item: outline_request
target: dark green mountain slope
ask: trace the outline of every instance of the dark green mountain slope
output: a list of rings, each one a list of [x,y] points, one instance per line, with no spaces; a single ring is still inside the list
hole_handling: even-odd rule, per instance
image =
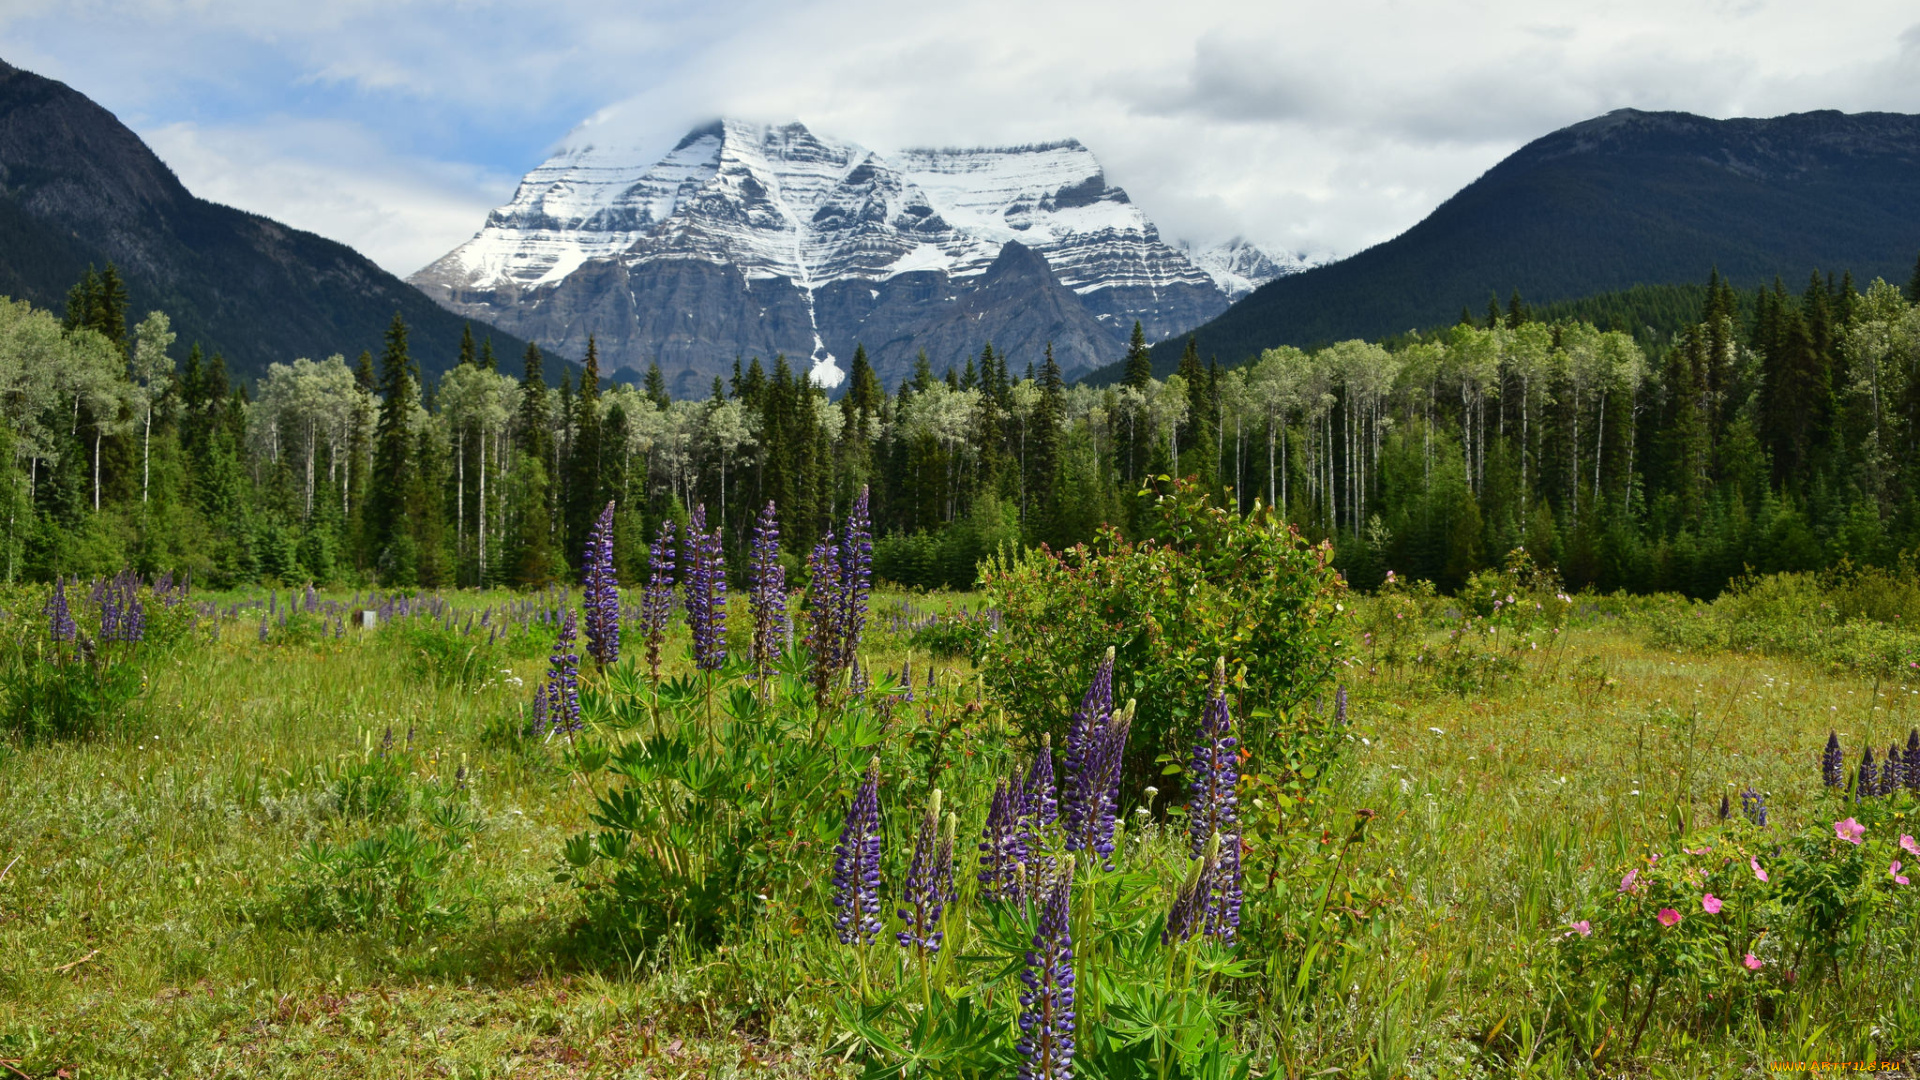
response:
[[[1850,268],[1861,285],[1875,276],[1906,283],[1920,248],[1920,115],[1823,111],[1766,119],[1714,120],[1686,114],[1620,110],[1544,136],[1509,156],[1401,236],[1335,263],[1271,282],[1196,331],[1201,353],[1236,363],[1263,348],[1285,343],[1306,346],[1355,337],[1378,338],[1454,321],[1464,305],[1480,317],[1491,294],[1503,303],[1515,288],[1534,306],[1652,283],[1700,282],[1714,266],[1737,286],[1754,286],[1781,274],[1800,284],[1810,270]],[[1155,348],[1155,374],[1172,372],[1184,341],[1169,341]],[[1118,366],[1088,376],[1088,382],[1118,378]]]
[[[192,341],[225,354],[230,372],[247,379],[259,376],[272,361],[380,350],[382,334],[397,309],[412,328],[412,352],[430,376],[455,362],[464,321],[345,245],[255,215],[195,198],[135,134],[104,109],[64,84],[0,63],[0,293],[60,311],[68,289],[90,264],[116,263],[129,286],[133,319],[156,307],[170,314],[183,347]],[[525,342],[476,324],[476,336],[491,333],[503,369],[516,371]]]

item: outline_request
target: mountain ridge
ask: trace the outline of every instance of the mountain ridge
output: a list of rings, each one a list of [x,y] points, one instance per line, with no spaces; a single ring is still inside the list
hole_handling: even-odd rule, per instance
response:
[[[1202,354],[1235,364],[1265,348],[1283,344],[1314,346],[1349,337],[1379,338],[1454,321],[1463,305],[1478,315],[1492,294],[1503,303],[1516,288],[1529,303],[1546,303],[1646,285],[1702,281],[1711,267],[1742,288],[1819,269],[1906,280],[1920,237],[1920,115],[1826,111],[1720,121],[1685,113],[1624,109],[1579,122],[1531,141],[1459,191],[1401,235],[1335,262],[1270,282],[1192,333]],[[1155,372],[1172,371],[1187,336],[1179,335],[1154,348]],[[1108,382],[1120,373],[1112,364],[1085,377]]]
[[[181,343],[224,354],[231,372],[247,380],[264,374],[269,363],[378,350],[395,310],[408,321],[414,355],[426,373],[436,374],[454,364],[464,321],[344,244],[193,195],[152,149],[107,110],[72,87],[0,61],[0,293],[58,311],[86,266],[116,265],[127,284],[134,318],[154,308],[167,312]],[[495,353],[508,365],[517,360],[525,341],[494,330]],[[484,337],[492,328],[475,324],[475,333]]]
[[[945,309],[982,286],[1006,245],[1016,242],[1048,263],[1050,286],[1028,266],[1020,272],[1042,289],[1065,288],[1090,317],[1070,315],[1049,298],[999,311],[970,303],[977,327],[964,352],[1034,337],[1040,313],[1067,336],[1054,342],[1056,356],[1068,371],[1084,370],[1120,355],[1136,318],[1156,337],[1195,325],[1227,307],[1228,295],[1210,274],[1169,243],[1083,144],[1072,138],[1012,146],[879,151],[816,133],[800,123],[762,125],[724,118],[692,129],[657,159],[584,132],[526,175],[510,203],[493,211],[475,236],[409,278],[451,310],[494,320],[533,339],[578,350],[589,335],[597,337],[605,369],[633,376],[659,362],[673,385],[703,386],[741,355],[806,355],[821,382],[831,385],[856,343],[865,346],[883,380],[893,381],[910,370],[916,353],[933,341],[958,349]]]

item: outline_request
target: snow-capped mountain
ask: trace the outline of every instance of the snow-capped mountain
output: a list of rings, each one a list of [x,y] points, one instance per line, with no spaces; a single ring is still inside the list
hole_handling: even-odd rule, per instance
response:
[[[800,124],[765,126],[726,120],[695,130],[658,160],[580,136],[523,179],[511,203],[494,211],[476,236],[409,279],[445,306],[577,356],[595,336],[605,371],[642,371],[655,360],[683,390],[699,390],[741,356],[808,358],[817,381],[836,384],[856,343],[863,344],[890,386],[926,347],[938,370],[990,342],[1020,368],[1050,343],[1068,374],[1117,357],[1137,318],[1151,341],[1194,327],[1225,309],[1229,297],[1210,274],[1170,244],[1076,141],[1003,148],[879,151],[816,135]]]
[[[1196,250],[1182,242],[1180,249],[1193,264],[1207,274],[1232,303],[1270,281],[1332,261],[1334,256],[1327,252],[1300,253],[1270,250],[1236,236],[1228,242]]]

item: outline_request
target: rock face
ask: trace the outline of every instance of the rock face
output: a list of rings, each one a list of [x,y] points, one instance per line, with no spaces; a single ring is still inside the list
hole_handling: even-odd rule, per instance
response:
[[[202,200],[192,195],[138,137],[105,109],[66,85],[0,62],[0,294],[61,311],[67,290],[89,266],[116,265],[127,283],[134,319],[158,307],[171,316],[182,356],[192,342],[224,354],[229,370],[244,379],[263,375],[271,362],[381,349],[382,335],[397,310],[412,328],[412,350],[428,374],[437,374],[455,362],[463,321],[348,247],[258,216]],[[496,333],[493,343],[504,364],[515,364],[525,343]]]
[[[656,360],[677,390],[701,391],[739,357],[808,356],[817,383],[836,386],[855,344],[864,344],[884,381],[898,382],[924,348],[939,370],[991,342],[1018,366],[1038,359],[1049,340],[1067,374],[1086,370],[1119,356],[1136,318],[1151,341],[1179,333],[1226,310],[1229,294],[1159,233],[1081,144],[1071,141],[1008,148],[879,152],[817,135],[798,123],[769,127],[722,120],[692,132],[656,161],[625,148],[578,141],[533,171],[473,239],[411,277],[414,284],[456,313],[484,320],[574,356],[596,337],[604,370],[630,379]]]

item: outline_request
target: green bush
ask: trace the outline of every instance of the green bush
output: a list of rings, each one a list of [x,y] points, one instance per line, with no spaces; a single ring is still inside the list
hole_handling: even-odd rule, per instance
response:
[[[1184,759],[1216,657],[1226,657],[1236,698],[1234,714],[1245,719],[1244,744],[1257,754],[1286,757],[1288,743],[1307,734],[1299,726],[1275,721],[1329,682],[1348,652],[1345,586],[1329,564],[1330,546],[1310,544],[1269,508],[1244,517],[1216,506],[1192,484],[1177,482],[1152,507],[1154,540],[1135,544],[1108,527],[1092,547],[1081,545],[1058,554],[1041,550],[990,560],[982,576],[990,604],[1001,612],[1001,631],[986,638],[980,666],[988,689],[1034,742],[1076,706],[1106,648],[1115,649],[1114,698],[1138,702],[1126,762],[1128,791],[1137,792],[1159,771],[1155,758]]]
[[[146,678],[136,663],[123,658],[79,657],[56,657],[16,648],[6,668],[4,689],[0,689],[0,726],[27,741],[87,736],[109,729],[121,722],[144,688]]]

